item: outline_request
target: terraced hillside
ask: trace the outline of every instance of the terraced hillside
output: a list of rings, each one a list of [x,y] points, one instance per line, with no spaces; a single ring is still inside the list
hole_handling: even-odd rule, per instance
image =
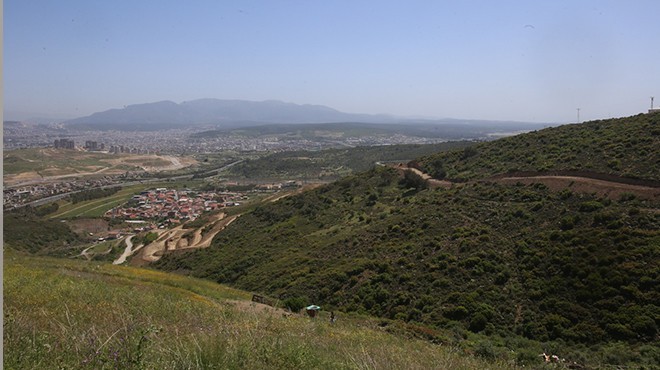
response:
[[[215,239],[210,249],[164,257],[156,266],[284,298],[302,297],[347,311],[367,313],[397,321],[421,323],[431,328],[453,330],[461,338],[471,332],[486,336],[502,351],[521,351],[528,339],[592,366],[656,363],[660,352],[657,339],[660,295],[657,290],[660,268],[660,199],[656,196],[644,197],[624,192],[606,196],[572,187],[570,182],[562,187],[550,187],[539,181],[501,183],[492,177],[507,171],[556,171],[580,168],[596,173],[647,180],[646,186],[653,190],[658,179],[658,115],[588,123],[544,130],[421,159],[421,167],[433,174],[440,164],[449,179],[473,180],[459,186],[428,188],[427,183],[393,168],[380,168],[271,204],[261,206],[240,218]],[[575,158],[562,157],[574,152]]]

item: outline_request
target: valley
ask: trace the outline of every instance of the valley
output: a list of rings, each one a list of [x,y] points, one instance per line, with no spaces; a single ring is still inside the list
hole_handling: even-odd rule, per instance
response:
[[[660,370],[660,76],[656,1],[321,1],[35,1],[3,2],[3,227],[3,369],[370,370],[521,370]]]

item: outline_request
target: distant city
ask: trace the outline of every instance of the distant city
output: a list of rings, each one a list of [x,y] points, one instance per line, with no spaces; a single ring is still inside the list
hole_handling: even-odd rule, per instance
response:
[[[5,150],[12,149],[50,147],[61,149],[97,151],[115,154],[125,153],[138,154],[175,154],[180,155],[200,153],[208,153],[226,150],[243,151],[269,151],[314,150],[342,147],[406,144],[429,144],[447,141],[447,139],[435,137],[429,138],[410,136],[399,133],[338,137],[331,140],[318,140],[302,137],[289,137],[285,135],[247,136],[236,134],[200,136],[204,129],[174,129],[144,132],[108,131],[71,131],[63,129],[46,129],[42,126],[31,125],[5,121],[3,142]]]

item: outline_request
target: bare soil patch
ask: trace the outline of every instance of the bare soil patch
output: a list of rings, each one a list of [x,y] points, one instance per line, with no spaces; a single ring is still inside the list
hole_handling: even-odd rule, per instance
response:
[[[108,222],[103,219],[76,219],[72,220],[68,220],[67,225],[76,233],[85,237],[88,237],[90,232],[94,234],[107,232],[109,226]]]
[[[43,179],[42,175],[35,171],[30,171],[17,174],[3,174],[3,182],[8,185],[12,185],[14,184],[31,182],[36,181]]]
[[[192,231],[189,229],[184,229],[182,225],[176,227],[165,231],[159,231],[159,236],[155,241],[144,247],[138,257],[141,261],[136,261],[135,264],[142,265],[159,260],[163,254],[189,249],[206,248],[210,246],[212,241],[215,236],[240,216],[238,214],[227,218],[225,213],[220,213],[210,219],[208,223],[201,227]],[[203,231],[211,226],[210,230]]]
[[[193,157],[179,157],[168,155],[138,155],[130,154],[112,155],[105,153],[55,150],[46,148],[39,151],[42,160],[21,159],[30,162],[48,162],[47,167],[39,170],[28,170],[24,172],[8,174],[3,174],[3,181],[6,186],[26,185],[34,183],[45,183],[69,178],[100,175],[118,175],[126,172],[127,168],[136,168],[149,172],[174,171],[194,165],[198,162]]]

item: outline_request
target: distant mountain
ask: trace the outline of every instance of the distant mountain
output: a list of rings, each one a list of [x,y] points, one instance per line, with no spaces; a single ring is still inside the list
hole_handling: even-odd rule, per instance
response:
[[[491,121],[445,119],[437,120],[398,118],[390,115],[378,115],[345,113],[329,107],[320,105],[302,105],[272,100],[258,102],[241,100],[200,99],[179,103],[168,101],[131,105],[121,109],[112,109],[87,116],[66,121],[65,125],[70,128],[100,130],[149,130],[206,125],[214,125],[220,128],[231,128],[278,123],[285,124],[359,122],[366,123],[410,123],[430,125],[449,124],[509,127],[517,130],[538,128],[542,125],[519,122]]]
[[[301,105],[272,100],[259,102],[239,100],[199,99],[178,104],[170,101],[131,105],[121,109],[112,109],[64,122],[68,127],[75,128],[100,129],[142,129],[146,130],[160,128],[185,127],[200,125],[240,126],[251,125],[257,123],[317,123],[355,121],[364,122],[380,122],[393,121],[392,117],[384,115],[351,114],[341,112],[325,106],[317,105]]]

